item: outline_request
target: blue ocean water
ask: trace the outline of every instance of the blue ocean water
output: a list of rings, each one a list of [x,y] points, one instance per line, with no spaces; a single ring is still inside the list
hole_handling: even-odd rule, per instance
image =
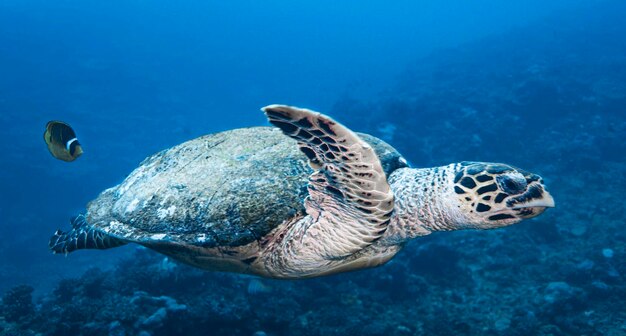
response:
[[[228,1],[27,1],[0,0],[0,120],[4,124],[0,155],[0,293],[4,293],[0,315],[0,335],[266,335],[626,335],[624,203],[621,196],[626,186],[626,23],[622,18],[626,5],[621,1],[394,1]],[[268,124],[259,107],[277,102],[323,111],[352,129],[381,137],[394,146],[416,167],[428,167],[466,160],[505,162],[542,174],[558,205],[532,221],[499,230],[440,233],[415,240],[390,263],[379,268],[313,280],[280,282],[237,275],[201,272],[131,245],[107,251],[78,251],[65,257],[49,253],[47,243],[52,232],[63,227],[103,190],[122,181],[146,156],[198,136],[234,128]],[[42,137],[47,120],[64,120],[75,128],[86,154],[71,164],[50,157]]]

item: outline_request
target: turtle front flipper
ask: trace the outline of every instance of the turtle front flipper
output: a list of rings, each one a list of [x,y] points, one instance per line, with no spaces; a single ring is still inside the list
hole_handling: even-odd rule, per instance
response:
[[[68,232],[57,230],[50,240],[49,247],[53,253],[61,253],[66,254],[79,249],[106,249],[116,247],[127,244],[123,240],[113,237],[89,225],[83,215],[78,215],[71,220],[72,229]]]
[[[307,268],[306,263],[322,266],[325,261],[340,260],[370,245],[383,235],[388,225],[394,206],[394,196],[388,183],[380,161],[373,148],[352,131],[325,115],[309,110],[281,105],[270,105],[263,109],[270,122],[282,130],[284,134],[298,141],[299,148],[308,158],[311,166],[316,170],[309,178],[308,189],[309,195],[304,203],[309,218],[304,219],[288,235],[297,242],[285,242],[290,250],[288,258],[302,259],[302,263],[297,263],[299,268]]]

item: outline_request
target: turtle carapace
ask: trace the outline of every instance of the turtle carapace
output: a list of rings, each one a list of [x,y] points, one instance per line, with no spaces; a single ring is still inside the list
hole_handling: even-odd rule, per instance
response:
[[[411,239],[438,231],[500,228],[538,215],[555,204],[539,176],[505,164],[474,162],[461,162],[433,168],[411,168],[395,149],[383,141],[370,135],[355,133],[327,116],[309,110],[281,105],[272,105],[262,108],[273,127],[257,127],[231,130],[194,139],[148,157],[120,184],[104,191],[87,206],[86,213],[76,218],[68,232],[57,231],[50,241],[51,251],[65,254],[82,248],[104,249],[131,243],[143,245],[185,263],[208,270],[237,272],[275,278],[305,278],[377,266],[386,263]]]

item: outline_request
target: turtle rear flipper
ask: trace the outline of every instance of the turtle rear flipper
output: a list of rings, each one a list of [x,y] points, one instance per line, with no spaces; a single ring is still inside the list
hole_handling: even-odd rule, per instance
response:
[[[106,249],[116,247],[127,244],[123,240],[113,237],[89,225],[83,215],[75,216],[71,221],[72,229],[66,233],[58,229],[50,239],[49,246],[53,253],[62,253],[66,254],[79,249]]]

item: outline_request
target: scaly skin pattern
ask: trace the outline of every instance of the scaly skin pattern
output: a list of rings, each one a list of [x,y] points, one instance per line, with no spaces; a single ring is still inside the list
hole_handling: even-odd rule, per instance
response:
[[[381,238],[354,254],[339,259],[302,258],[304,249],[315,249],[321,244],[331,244],[335,242],[322,241],[308,234],[307,229],[318,220],[311,216],[306,216],[291,225],[280,227],[260,252],[260,257],[254,265],[254,272],[260,275],[279,278],[295,278],[312,277],[378,266],[388,261],[411,239],[438,231],[447,231],[465,229],[492,229],[514,224],[542,213],[546,207],[554,207],[554,201],[543,185],[541,177],[504,164],[473,162],[462,162],[440,167],[422,169],[400,168],[393,171],[387,179],[394,194],[394,211],[387,229]]]
[[[267,276],[282,278],[298,278],[324,275],[377,266],[385,263],[401,250],[407,241],[413,238],[429,234],[435,231],[443,231],[459,229],[458,222],[465,218],[458,210],[458,203],[452,180],[462,164],[452,164],[447,166],[422,169],[403,168],[395,170],[387,179],[395,196],[394,213],[388,228],[383,236],[371,245],[352,255],[340,260],[312,260],[302,259],[301,247],[333,243],[326,241],[321,241],[306,235],[306,229],[316,220],[308,215],[291,227],[287,227],[275,235],[275,239],[262,254],[258,271]]]
[[[389,245],[400,244],[412,238],[429,234],[434,231],[442,231],[457,230],[464,217],[458,210],[458,198],[454,192],[454,186],[452,182],[461,165],[457,163],[434,168],[420,169],[405,168],[396,170],[388,179],[395,196],[395,212],[389,227],[380,243]]]
[[[394,256],[409,239],[432,232],[471,228],[488,229],[513,224],[542,213],[546,207],[554,207],[554,201],[544,187],[541,177],[504,164],[465,162],[427,169],[396,168],[391,173],[383,172],[379,158],[369,145],[349,129],[329,117],[311,110],[281,105],[270,105],[262,109],[270,122],[295,141],[317,171],[309,177],[309,196],[305,199],[306,216],[277,231],[271,243],[261,252],[259,260],[254,266],[264,266],[267,275],[282,278],[299,278],[323,275],[380,265]]]

